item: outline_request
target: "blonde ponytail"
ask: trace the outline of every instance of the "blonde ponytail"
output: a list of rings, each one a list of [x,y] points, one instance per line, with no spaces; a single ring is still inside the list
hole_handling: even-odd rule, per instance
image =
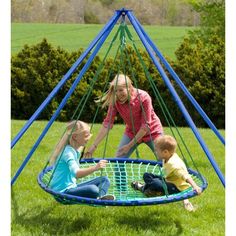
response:
[[[60,141],[58,143],[50,159],[50,165],[52,165],[56,162],[57,158],[61,152],[68,142],[69,138],[68,137],[67,132],[65,132],[62,137]]]
[[[58,143],[51,157],[50,158],[50,162],[49,160],[50,165],[53,165],[56,161],[58,157],[62,151],[65,146],[71,142],[71,137],[73,133],[79,130],[82,132],[82,131],[89,130],[90,132],[90,128],[88,124],[82,121],[78,120],[78,121],[75,120],[68,123],[67,128],[61,139]]]

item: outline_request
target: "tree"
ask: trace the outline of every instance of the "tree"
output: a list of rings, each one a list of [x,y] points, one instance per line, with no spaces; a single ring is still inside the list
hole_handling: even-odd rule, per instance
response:
[[[216,35],[224,40],[225,36],[225,1],[223,0],[189,0],[189,3],[193,6],[194,10],[198,12],[200,15],[200,28],[197,30],[193,31],[193,35],[195,35],[195,37],[199,37],[206,42],[208,41],[208,37],[212,35]],[[194,36],[191,37],[194,38]]]
[[[130,1],[122,0],[47,0],[12,0],[11,8],[12,22],[39,22],[62,23],[99,23],[103,24],[107,22],[109,18],[113,15],[115,10],[125,7],[126,9],[131,9],[142,24],[155,25],[196,25],[198,16],[189,6],[184,0],[169,1],[165,0],[128,0]]]
[[[176,52],[177,59],[175,63],[175,70],[189,90],[219,129],[220,128],[224,128],[225,124],[225,40],[224,36],[225,32],[224,9],[224,1],[201,1],[191,1],[191,3],[200,14],[201,18],[201,27],[198,29],[190,32],[189,36],[185,38]],[[199,125],[204,126],[203,121]],[[196,117],[196,110],[194,115]]]
[[[23,119],[28,119],[34,112],[57,84],[62,77],[69,69],[72,63],[75,59],[74,56],[60,48],[55,49],[45,39],[40,43],[31,47],[25,45],[21,52],[12,57],[11,76],[11,104],[12,118]],[[53,100],[40,118],[49,119],[52,114],[58,106],[64,92],[65,87],[59,94],[58,98]],[[77,53],[76,57],[78,57]]]

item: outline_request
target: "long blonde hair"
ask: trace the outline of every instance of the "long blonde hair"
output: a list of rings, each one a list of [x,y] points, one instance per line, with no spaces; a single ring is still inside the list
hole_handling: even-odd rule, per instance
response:
[[[82,132],[86,131],[90,131],[90,128],[88,124],[82,121],[78,120],[75,120],[68,123],[67,126],[66,130],[61,139],[58,143],[50,159],[50,165],[53,165],[56,161],[58,157],[63,149],[67,144],[71,144],[72,140],[72,134],[78,131]]]
[[[116,102],[115,89],[117,86],[122,87],[126,87],[131,91],[132,87],[133,88],[131,79],[126,75],[124,74],[117,74],[114,79],[110,82],[110,84],[109,88],[105,94],[99,97],[98,98],[98,99],[94,101],[98,103],[102,102],[102,108],[103,108],[110,105],[114,104]]]

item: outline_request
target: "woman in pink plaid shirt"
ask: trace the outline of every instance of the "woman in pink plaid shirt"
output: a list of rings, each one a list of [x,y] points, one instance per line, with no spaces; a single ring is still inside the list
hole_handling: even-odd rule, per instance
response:
[[[153,141],[159,136],[163,134],[163,130],[162,125],[152,106],[152,101],[150,95],[146,91],[133,87],[132,83],[130,79],[127,75],[122,74],[118,74],[113,80],[110,84],[109,89],[106,94],[99,99],[99,102],[103,102],[102,108],[108,106],[108,110],[107,115],[103,122],[103,125],[100,130],[94,142],[85,155],[85,157],[91,157],[93,153],[96,149],[99,144],[113,126],[115,118],[118,113],[124,121],[126,125],[125,131],[119,145],[118,149],[116,153],[116,157],[129,157],[135,149],[139,144],[144,143],[148,145],[154,153],[154,148]]]

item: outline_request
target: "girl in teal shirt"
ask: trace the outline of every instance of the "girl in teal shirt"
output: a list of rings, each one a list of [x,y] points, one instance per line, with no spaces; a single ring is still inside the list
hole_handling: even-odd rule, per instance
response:
[[[96,165],[86,168],[80,168],[79,162],[79,158],[81,154],[81,148],[86,145],[91,136],[90,131],[90,127],[85,123],[81,121],[73,121],[68,124],[66,133],[64,135],[57,146],[50,160],[51,164],[55,165],[54,166],[54,173],[50,183],[50,187],[55,191],[61,192],[82,197],[94,198],[98,198],[108,200],[113,200],[116,198],[112,195],[106,195],[109,187],[110,186],[110,182],[107,176],[101,176],[85,182],[77,184],[77,178],[81,178],[89,175],[96,171],[100,170],[106,166],[107,162],[106,160],[100,160]]]

